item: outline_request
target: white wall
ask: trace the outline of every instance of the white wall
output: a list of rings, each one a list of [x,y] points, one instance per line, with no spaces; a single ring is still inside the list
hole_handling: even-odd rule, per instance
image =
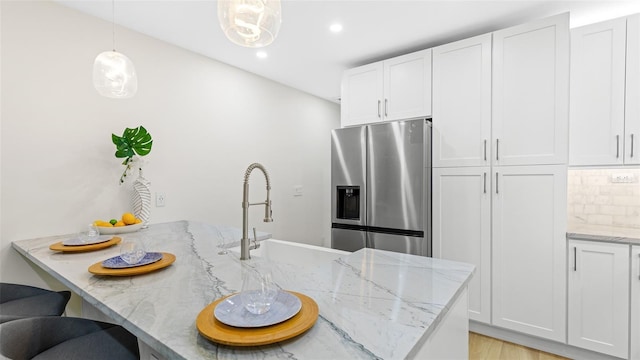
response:
[[[111,24],[48,1],[1,1],[1,137],[0,280],[57,288],[61,285],[36,269],[11,248],[11,241],[76,232],[97,218],[110,219],[130,210],[131,183],[119,187],[118,180],[122,170],[121,160],[114,157],[115,147],[111,143],[111,133],[121,134],[125,127],[145,126],[154,137],[153,151],[146,158],[145,177],[151,181],[152,191],[166,193],[166,208],[152,208],[151,223],[188,219],[241,227],[242,182],[245,169],[251,162],[260,162],[271,172],[274,223],[262,224],[262,209],[252,208],[250,225],[272,233],[275,238],[327,246],[330,242],[330,129],[339,127],[339,106],[335,104],[134,32],[117,27],[117,49],[131,58],[138,72],[139,92],[133,99],[117,100],[100,97],[93,88],[91,79],[93,60],[98,53],[111,49]],[[263,201],[265,192],[263,175],[256,170],[251,176],[251,201]],[[293,185],[303,185],[303,197],[293,197]]]

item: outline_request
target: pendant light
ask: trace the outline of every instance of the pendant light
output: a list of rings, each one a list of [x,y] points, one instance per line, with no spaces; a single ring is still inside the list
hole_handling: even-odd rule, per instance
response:
[[[236,44],[241,46],[255,48],[264,47],[272,43],[276,37],[280,28],[281,22],[281,0],[218,0],[218,18],[223,31],[229,40]]]
[[[112,29],[113,51],[106,51],[101,53],[95,58],[93,69],[93,81],[95,89],[103,96],[111,98],[130,98],[134,96],[137,91],[137,78],[134,66],[130,59],[123,54],[115,51],[115,0],[112,0]]]

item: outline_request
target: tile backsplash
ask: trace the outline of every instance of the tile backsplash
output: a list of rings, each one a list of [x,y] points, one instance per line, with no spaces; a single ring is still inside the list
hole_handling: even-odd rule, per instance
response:
[[[640,169],[569,169],[568,174],[568,225],[597,225],[640,229]]]

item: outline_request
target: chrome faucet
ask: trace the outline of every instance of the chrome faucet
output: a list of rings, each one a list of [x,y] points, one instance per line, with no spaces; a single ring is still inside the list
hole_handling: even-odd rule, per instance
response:
[[[265,216],[263,220],[265,222],[273,222],[272,215],[270,195],[270,189],[271,189],[269,176],[265,168],[260,163],[252,163],[247,169],[245,173],[243,188],[243,199],[242,203],[243,215],[243,223],[241,243],[241,255],[240,260],[246,260],[250,259],[250,250],[260,247],[258,246],[256,235],[254,227],[254,244],[250,245],[248,233],[248,210],[250,206],[257,205],[265,205]],[[267,196],[265,202],[255,203],[249,203],[249,179],[251,172],[256,168],[260,169],[264,174],[266,181]]]

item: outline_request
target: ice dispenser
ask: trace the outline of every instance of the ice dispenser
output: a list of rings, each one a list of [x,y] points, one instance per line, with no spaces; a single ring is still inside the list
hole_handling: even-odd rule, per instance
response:
[[[337,186],[337,219],[357,220],[360,220],[360,186]]]

